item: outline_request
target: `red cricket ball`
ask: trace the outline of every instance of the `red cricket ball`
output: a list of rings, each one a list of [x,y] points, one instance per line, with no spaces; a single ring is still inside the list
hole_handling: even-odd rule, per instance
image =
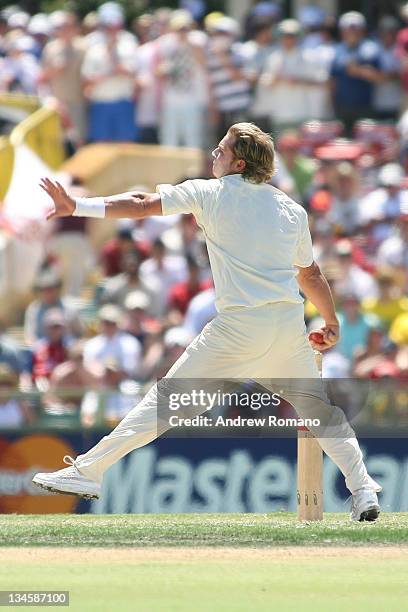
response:
[[[319,331],[313,331],[309,333],[309,340],[317,344],[324,344],[324,340],[323,336],[324,336],[323,332]]]

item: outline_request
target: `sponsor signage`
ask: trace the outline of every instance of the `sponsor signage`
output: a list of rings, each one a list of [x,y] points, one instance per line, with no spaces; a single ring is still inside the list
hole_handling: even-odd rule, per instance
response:
[[[49,432],[18,437],[9,433],[0,437],[0,513],[55,513],[59,512],[126,513],[253,512],[296,511],[296,439],[173,439],[163,439],[132,453],[110,468],[105,476],[101,500],[87,503],[72,496],[51,494],[31,485],[31,478],[36,471],[53,471],[64,466],[61,458],[67,454],[74,456],[83,452],[100,439],[101,434],[54,434]],[[408,451],[405,439],[363,439],[362,444],[369,472],[385,487],[380,501],[384,511],[408,511]],[[324,502],[326,511],[348,511],[348,506],[344,504],[349,494],[344,485],[342,476],[332,462],[326,458],[324,469]]]

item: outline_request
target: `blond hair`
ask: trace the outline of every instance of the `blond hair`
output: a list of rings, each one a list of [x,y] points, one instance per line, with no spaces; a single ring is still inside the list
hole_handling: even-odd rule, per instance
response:
[[[235,137],[235,142],[232,148],[234,155],[239,159],[245,160],[245,168],[241,176],[247,181],[258,184],[269,182],[275,171],[275,152],[273,140],[270,134],[264,132],[253,123],[242,122],[232,125],[228,131]]]

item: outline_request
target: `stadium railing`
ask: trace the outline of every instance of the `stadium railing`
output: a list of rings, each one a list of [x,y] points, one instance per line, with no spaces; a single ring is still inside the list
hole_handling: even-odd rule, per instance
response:
[[[13,148],[7,136],[2,136],[0,139],[0,203],[6,194],[12,176],[14,155]]]
[[[10,135],[10,142],[15,147],[25,143],[49,166],[53,169],[59,169],[65,158],[65,153],[63,143],[63,134],[58,113],[54,110],[44,107],[37,110],[16,126]]]

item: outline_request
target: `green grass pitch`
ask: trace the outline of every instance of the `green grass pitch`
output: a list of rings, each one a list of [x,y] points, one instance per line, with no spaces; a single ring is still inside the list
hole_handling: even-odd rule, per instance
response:
[[[182,547],[213,546],[246,547],[332,545],[408,545],[408,513],[383,513],[378,521],[373,523],[350,522],[346,514],[326,514],[323,522],[299,523],[294,514],[277,512],[272,514],[238,514],[102,515],[0,515],[0,546],[87,546],[91,547],[166,546]]]
[[[0,515],[0,590],[70,590],[70,611],[210,612],[328,611],[332,612],[368,609],[372,612],[380,611],[408,610],[408,514],[383,514],[377,523],[350,523],[346,514],[328,514],[322,523],[299,524],[292,513],[268,514],[122,515]]]

